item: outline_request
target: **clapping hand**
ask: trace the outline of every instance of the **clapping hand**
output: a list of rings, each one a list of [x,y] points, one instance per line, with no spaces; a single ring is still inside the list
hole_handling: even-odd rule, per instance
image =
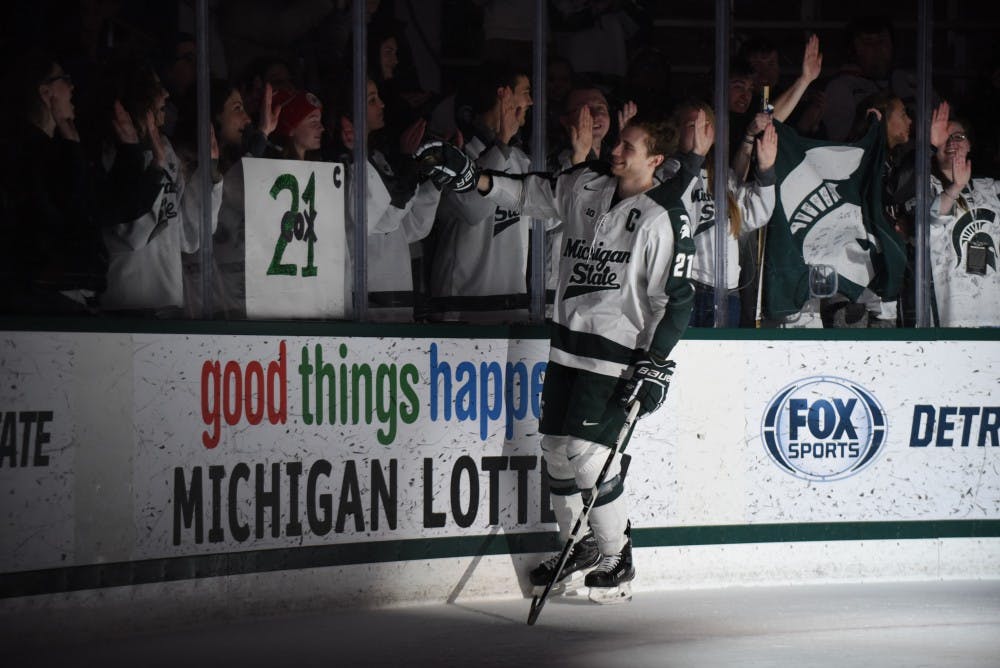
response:
[[[694,153],[701,156],[706,156],[714,143],[715,135],[715,129],[714,124],[709,121],[704,110],[700,109],[697,114],[694,124],[693,130],[694,134]]]
[[[618,119],[619,131],[623,131],[629,121],[637,115],[638,111],[636,103],[632,100],[625,102],[622,108],[618,113]]]
[[[137,131],[131,116],[124,108],[120,101],[115,100],[113,110],[112,125],[119,142],[123,144],[137,144],[139,140]]]
[[[821,73],[823,57],[819,50],[819,39],[817,35],[813,34],[808,41],[804,52],[802,66],[802,74],[808,83],[815,81]]]
[[[411,126],[404,130],[400,137],[400,150],[403,155],[411,155],[415,153],[422,143],[426,131],[427,121],[422,118],[418,118]]]
[[[572,164],[576,165],[585,161],[593,149],[593,118],[588,106],[583,104],[577,112],[576,116],[568,127],[572,148]]]
[[[281,109],[276,110],[272,109],[273,93],[273,88],[271,84],[267,83],[264,88],[263,97],[260,109],[260,116],[258,124],[258,128],[265,136],[269,136],[274,132],[277,127]]]
[[[764,131],[766,127],[770,125],[772,120],[772,115],[768,112],[758,112],[753,117],[747,127],[745,132],[748,137],[754,137]]]
[[[776,160],[778,141],[776,127],[770,122],[765,128],[762,136],[756,140],[758,171],[766,171],[774,166]]]
[[[518,118],[518,109],[515,103],[513,91],[508,87],[503,87],[499,93],[500,109],[498,136],[502,143],[508,144],[517,132],[520,126]]]
[[[965,153],[957,152],[952,157],[953,184],[958,188],[959,192],[966,187],[971,179],[971,160],[967,159]]]
[[[945,101],[932,111],[932,117],[930,131],[930,139],[931,143],[936,149],[940,151],[944,150],[946,144],[949,136],[948,129],[950,113],[950,104]]]
[[[162,168],[166,165],[166,151],[164,141],[159,128],[156,122],[156,112],[151,109],[146,112],[145,121],[145,129],[150,142],[151,147],[155,164]]]

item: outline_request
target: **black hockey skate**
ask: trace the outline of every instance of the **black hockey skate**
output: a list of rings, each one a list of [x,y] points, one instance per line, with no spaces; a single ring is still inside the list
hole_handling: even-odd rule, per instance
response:
[[[557,594],[565,592],[573,584],[579,587],[582,572],[594,566],[600,561],[601,555],[593,532],[589,532],[574,545],[552,592]],[[537,588],[543,588],[548,585],[557,566],[561,555],[557,553],[547,559],[529,573],[530,583]]]
[[[589,599],[595,602],[605,604],[624,602],[632,598],[631,582],[635,577],[635,571],[632,558],[632,548],[629,525],[626,529],[626,543],[618,554],[604,556],[596,568],[586,575],[584,584],[590,588]]]

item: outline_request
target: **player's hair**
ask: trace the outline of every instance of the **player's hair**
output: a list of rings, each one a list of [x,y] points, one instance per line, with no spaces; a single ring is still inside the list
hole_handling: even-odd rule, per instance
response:
[[[669,156],[677,151],[679,136],[676,125],[670,122],[646,117],[637,116],[629,121],[628,126],[638,128],[646,134],[645,143],[649,155]]]
[[[692,98],[679,103],[675,109],[671,120],[679,133],[685,115],[692,111],[704,111],[709,122],[715,127],[715,115],[712,107],[703,101]],[[734,237],[738,237],[742,224],[742,215],[733,193],[727,187],[727,211],[730,224],[730,232]],[[714,153],[715,149],[714,144],[706,156],[704,163],[707,174],[706,187],[706,192],[711,194],[714,181]]]

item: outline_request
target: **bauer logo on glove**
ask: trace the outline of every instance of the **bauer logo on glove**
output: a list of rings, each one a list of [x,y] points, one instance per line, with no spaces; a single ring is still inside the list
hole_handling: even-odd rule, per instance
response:
[[[417,160],[419,174],[429,178],[440,188],[447,187],[458,193],[467,192],[475,188],[478,177],[478,169],[466,154],[452,144],[438,140],[434,140],[425,143],[418,148],[413,157]]]
[[[675,362],[668,360],[659,360],[649,355],[647,358],[636,362],[631,366],[631,372],[619,398],[620,405],[624,407],[636,400],[640,405],[640,417],[651,413],[661,406],[664,401],[675,366]]]

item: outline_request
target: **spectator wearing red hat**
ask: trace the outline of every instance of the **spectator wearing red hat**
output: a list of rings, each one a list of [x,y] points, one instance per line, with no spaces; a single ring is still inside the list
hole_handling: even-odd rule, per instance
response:
[[[277,114],[278,120],[274,134],[283,150],[281,156],[268,156],[299,160],[319,159],[316,153],[320,148],[324,127],[322,121],[322,104],[316,96],[307,91],[296,91],[278,90],[273,93],[272,110]]]

